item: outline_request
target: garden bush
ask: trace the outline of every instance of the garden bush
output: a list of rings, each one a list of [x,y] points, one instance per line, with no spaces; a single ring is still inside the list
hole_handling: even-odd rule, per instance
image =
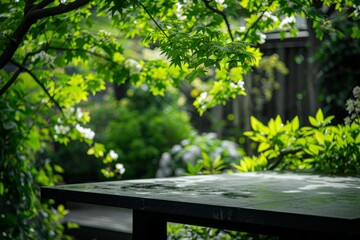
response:
[[[139,87],[130,87],[126,92],[125,96],[120,100],[115,99],[112,91],[103,95],[103,100],[95,99],[87,105],[80,106],[87,112],[91,112],[91,123],[88,124],[89,129],[95,132],[94,140],[102,143],[112,150],[113,158],[104,158],[103,162],[99,161],[95,156],[86,154],[87,144],[82,142],[74,142],[69,146],[65,146],[58,144],[51,146],[48,157],[64,168],[64,179],[67,183],[72,182],[97,181],[111,178],[112,179],[126,178],[124,179],[154,177],[155,173],[161,153],[167,151],[175,144],[188,137],[193,129],[188,116],[183,106],[185,100],[182,95],[176,89],[162,96],[154,96],[146,90],[148,90],[146,84]],[[116,168],[116,164],[124,164],[125,174],[119,174],[119,170],[124,171]]]
[[[254,117],[251,118],[252,131],[245,132],[245,135],[258,144],[258,149],[259,156],[244,158],[236,168],[241,171],[270,170],[301,170],[310,169],[324,173],[339,174],[358,174],[360,170],[360,123],[359,118],[355,119],[348,124],[330,125],[330,121],[334,116],[324,117],[323,113],[320,108],[314,117],[310,116],[309,119],[310,126],[300,127],[298,117],[293,118],[292,120],[284,123],[279,116],[269,121],[267,125],[263,124]]]
[[[191,175],[202,174],[217,174],[230,169],[232,164],[238,161],[243,154],[243,149],[239,147],[236,143],[228,140],[223,140],[217,137],[216,133],[206,133],[198,134],[197,132],[193,132],[190,136],[172,147],[170,151],[162,153],[159,163],[159,168],[156,173],[157,178],[158,177],[180,176],[186,174]]]
[[[360,169],[360,87],[355,87],[353,91],[354,98],[347,101],[346,108],[349,116],[345,120],[344,124],[330,125],[333,116],[325,117],[321,109],[318,110],[315,116],[309,116],[309,120],[310,126],[300,127],[299,117],[295,116],[291,121],[283,122],[280,116],[270,120],[266,125],[261,122],[254,117],[251,117],[251,124],[252,130],[245,132],[245,135],[258,144],[257,150],[260,155],[254,156],[243,156],[238,163],[229,165],[229,162],[222,161],[218,156],[211,154],[211,158],[208,154],[203,155],[204,158],[194,162],[189,161],[193,158],[187,158],[188,164],[187,175],[220,173],[222,171],[208,171],[209,167],[205,162],[213,163],[217,163],[220,170],[233,168],[241,172],[275,170],[281,171],[285,170],[298,171],[315,171],[327,174],[351,174],[359,175]],[[211,239],[215,238],[222,239],[279,239],[275,237],[264,236],[196,226],[179,224],[170,224],[168,227],[168,233],[171,239]],[[183,160],[185,153],[190,153],[198,157],[200,150],[201,143],[194,141],[193,145],[189,144],[188,150],[185,144],[179,145],[175,145],[170,153],[164,153],[160,162],[168,168],[175,165]]]

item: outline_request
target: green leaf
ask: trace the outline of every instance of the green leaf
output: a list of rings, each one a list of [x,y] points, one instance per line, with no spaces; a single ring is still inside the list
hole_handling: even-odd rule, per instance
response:
[[[318,155],[320,151],[324,150],[323,149],[323,148],[317,145],[311,145],[310,144],[309,149],[313,154]]]
[[[323,113],[321,109],[319,109],[316,114],[316,119],[318,123],[323,123],[324,121],[324,117]]]
[[[295,116],[291,122],[291,127],[292,131],[295,131],[299,129],[300,124],[298,116],[296,116],[296,118]]]
[[[211,169],[212,167],[212,163],[211,159],[208,155],[207,153],[203,152],[202,151],[203,163],[204,167],[209,168],[207,169]]]
[[[314,118],[315,117],[309,116],[309,121],[312,126],[316,127],[320,126],[319,125],[318,121]]]
[[[71,222],[67,222],[67,226],[66,224],[67,228],[68,229],[75,229],[79,228],[79,224]]]
[[[54,165],[54,170],[59,173],[64,173],[64,169],[60,166],[58,165]]]
[[[265,142],[261,142],[258,147],[258,152],[262,152],[270,148],[271,146],[269,143]]]
[[[192,83],[193,81],[196,77],[198,73],[197,69],[196,69],[192,71],[185,77],[188,79],[189,83]]]
[[[356,138],[355,141],[356,144],[360,144],[360,133],[359,132]]]
[[[5,190],[4,185],[1,181],[0,183],[0,195],[3,195]]]

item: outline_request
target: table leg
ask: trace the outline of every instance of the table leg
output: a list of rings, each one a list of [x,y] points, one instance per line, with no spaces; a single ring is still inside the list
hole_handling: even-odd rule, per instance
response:
[[[162,214],[138,210],[133,210],[133,240],[151,240],[155,239],[160,240],[167,240],[167,223],[165,218]]]

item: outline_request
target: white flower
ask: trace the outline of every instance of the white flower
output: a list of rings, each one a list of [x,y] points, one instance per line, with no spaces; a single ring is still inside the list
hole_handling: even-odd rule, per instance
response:
[[[246,31],[246,27],[245,26],[241,26],[240,28],[239,26],[239,31],[241,32],[245,32]]]
[[[190,163],[194,164],[196,160],[197,156],[198,155],[195,155],[191,152],[186,152],[182,157],[182,162],[185,164],[190,161]]]
[[[83,135],[83,137],[88,139],[93,140],[95,136],[95,132],[93,131],[89,128],[85,128],[81,126],[78,123],[76,126],[76,130]]]
[[[162,154],[160,161],[160,166],[161,168],[165,168],[169,166],[171,162],[171,155],[167,152],[166,152]]]
[[[109,156],[112,158],[110,159],[117,160],[119,156],[118,155],[114,150],[110,150],[109,152]]]
[[[270,12],[268,11],[266,11],[263,15],[263,20],[266,21],[267,19],[271,19],[273,22],[277,22],[278,20],[278,18]]]
[[[125,174],[123,173],[127,170],[124,168],[124,165],[120,163],[117,163],[115,166],[115,167],[119,172],[121,174]]]
[[[213,132],[208,132],[210,133],[203,133],[203,137],[204,136],[209,139],[213,139],[217,138],[217,134]]]
[[[187,17],[183,15],[183,5],[181,3],[177,2],[176,5],[177,6],[176,15],[179,21],[180,20],[185,20],[186,18]]]
[[[126,68],[130,71],[130,75],[136,74],[140,73],[140,72],[142,69],[141,65],[135,60],[133,59],[129,59],[125,60],[124,64],[125,68]]]
[[[224,0],[215,0],[215,2],[219,4],[222,8],[227,8],[227,6],[228,5],[224,4]]]
[[[185,139],[180,142],[182,146],[185,146],[189,144],[190,142],[190,140],[189,139]]]
[[[54,129],[57,134],[61,134],[65,135],[66,134],[70,131],[70,127],[68,126],[60,125],[56,125],[55,124]]]
[[[198,98],[199,103],[203,103],[207,97],[207,92],[204,92],[200,94],[199,99]]]
[[[177,144],[178,145],[174,145],[170,151],[171,153],[175,154],[182,150],[182,147],[181,146]]]
[[[264,43],[266,39],[266,35],[260,31],[258,30],[257,29],[256,33],[259,37],[260,41],[260,43]]]
[[[79,122],[80,121],[83,115],[81,108],[77,108],[76,111],[76,118]]]
[[[199,155],[201,154],[201,150],[198,146],[194,145],[193,145],[189,147],[188,151],[194,155]]]
[[[245,91],[244,85],[244,81],[243,80],[239,80],[237,83],[240,88],[244,91]]]
[[[290,28],[292,23],[295,23],[296,21],[295,17],[293,16],[289,17],[285,17],[281,22],[279,25],[280,30],[281,29],[284,29],[285,30]]]

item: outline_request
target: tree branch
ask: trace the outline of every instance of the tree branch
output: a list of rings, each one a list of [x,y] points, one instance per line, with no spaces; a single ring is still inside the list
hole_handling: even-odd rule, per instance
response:
[[[53,0],[44,0],[35,6],[37,10],[38,9],[41,9],[47,6],[51,3],[55,1]]]
[[[233,43],[234,40],[231,30],[230,24],[226,15],[223,11],[221,11],[218,9],[211,6],[210,5],[210,0],[203,0],[204,3],[206,7],[207,8],[215,13],[216,13],[221,16],[222,16],[226,24],[228,32]]]
[[[24,17],[30,10],[31,9],[32,9],[34,5],[35,0],[26,0],[24,11]]]
[[[57,101],[54,98],[48,91],[41,81],[34,75],[34,73],[19,63],[13,60],[11,60],[9,61],[20,69],[18,70],[21,70],[28,73],[42,89],[46,94],[49,98],[61,112],[63,115],[63,111],[61,107]]]
[[[43,51],[50,50],[68,51],[82,51],[90,54],[97,57],[101,58],[110,62],[115,63],[111,58],[105,56],[98,53],[93,52],[85,49],[79,48],[69,48],[53,46],[50,45],[40,51],[45,50]]]
[[[302,151],[302,149],[300,148],[296,148],[294,149],[293,149],[285,151],[280,152],[280,154],[276,157],[274,161],[268,165],[268,169],[270,170],[274,170],[280,163],[286,155],[295,154]]]
[[[61,4],[57,6],[48,8],[37,9],[37,8],[30,12],[29,14],[31,18],[35,18],[37,20],[47,17],[54,16],[69,12],[79,8],[87,4],[92,0],[76,0],[78,1],[71,2],[67,4]],[[48,1],[44,1],[42,2],[46,2]],[[40,2],[39,5],[41,4]]]
[[[69,12],[86,5],[91,1],[89,0],[78,0],[74,2],[67,4],[61,4],[55,7],[45,8],[41,8],[50,4],[53,0],[44,0],[37,5],[31,8],[21,23],[14,32],[10,38],[11,39],[8,43],[5,49],[0,57],[0,70],[10,61],[25,35],[27,34],[33,24],[37,21],[43,18],[58,15]]]
[[[23,70],[19,68],[9,80],[0,90],[0,97],[6,92],[15,81],[21,72],[23,72]]]
[[[167,38],[168,38],[167,34],[165,32],[162,28],[153,17],[146,7],[140,2],[138,1],[135,2],[138,3],[144,10],[155,24],[161,31],[165,36]]]
[[[263,16],[266,11],[264,10],[261,14],[256,20],[247,30],[242,40],[242,41],[246,41],[245,40],[247,37],[250,31],[260,20]]]

